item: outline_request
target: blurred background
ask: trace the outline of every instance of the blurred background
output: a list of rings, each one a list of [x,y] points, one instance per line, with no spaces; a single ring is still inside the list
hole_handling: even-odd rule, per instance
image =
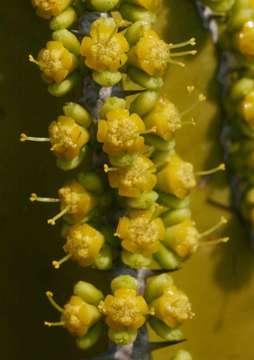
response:
[[[1,197],[0,218],[1,240],[4,246],[1,256],[1,263],[3,279],[1,316],[5,323],[1,328],[1,338],[7,347],[4,351],[4,357],[10,360],[23,359],[29,360],[62,359],[89,359],[89,355],[77,351],[73,339],[62,329],[48,329],[43,326],[43,321],[57,319],[57,314],[49,305],[45,296],[45,290],[53,290],[59,303],[63,304],[70,296],[74,283],[81,279],[92,281],[104,291],[107,285],[106,275],[85,269],[80,270],[72,262],[68,263],[58,272],[51,267],[51,260],[61,257],[63,241],[60,236],[60,226],[49,227],[45,220],[56,212],[55,206],[32,204],[27,200],[31,191],[44,195],[54,195],[66,178],[73,177],[72,173],[65,174],[56,168],[54,158],[44,144],[20,144],[18,135],[23,131],[35,136],[47,135],[47,126],[61,111],[61,106],[66,100],[51,97],[41,79],[37,68],[28,62],[28,54],[36,54],[50,37],[46,22],[36,16],[28,0],[2,1],[0,8],[0,97]],[[181,346],[191,351],[195,360],[252,360],[254,356],[254,344],[251,339],[254,331],[254,254],[249,248],[247,235],[235,216],[229,211],[212,206],[207,200],[211,197],[228,205],[228,192],[225,174],[219,174],[201,183],[192,196],[193,216],[201,232],[218,221],[223,214],[230,222],[220,235],[228,234],[231,239],[229,243],[215,247],[204,247],[174,275],[176,282],[190,297],[196,317],[185,325],[184,329],[188,342]],[[159,30],[165,40],[172,42],[183,41],[193,36],[197,38],[198,55],[193,58],[188,58],[184,69],[171,65],[163,92],[183,111],[194,101],[187,93],[186,86],[193,85],[207,96],[208,101],[202,104],[191,114],[196,120],[196,127],[186,126],[177,134],[177,149],[183,158],[192,162],[197,170],[206,169],[221,162],[222,155],[219,143],[220,115],[218,104],[218,90],[215,78],[217,65],[215,50],[209,35],[204,29],[192,1],[165,0],[159,19]],[[166,360],[174,348],[156,352],[155,359]]]

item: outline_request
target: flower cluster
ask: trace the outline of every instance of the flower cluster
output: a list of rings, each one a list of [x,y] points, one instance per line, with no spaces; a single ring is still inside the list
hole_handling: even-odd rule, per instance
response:
[[[168,44],[154,31],[153,24],[161,0],[133,0],[129,1],[105,0],[74,1],[70,0],[31,0],[39,16],[50,20],[50,27],[53,31],[52,38],[39,53],[37,59],[29,56],[30,61],[38,65],[52,95],[58,97],[66,95],[78,84],[83,93],[78,102],[67,102],[63,108],[63,114],[50,124],[48,138],[37,138],[21,134],[21,141],[50,142],[51,150],[57,158],[57,165],[64,170],[73,170],[82,163],[82,172],[58,190],[58,196],[54,198],[40,197],[33,193],[29,200],[38,202],[59,203],[59,213],[47,221],[53,226],[60,217],[64,220],[62,234],[65,241],[63,248],[65,255],[61,260],[53,261],[53,266],[57,269],[66,261],[70,259],[82,267],[91,267],[101,270],[111,269],[114,258],[121,258],[124,264],[134,269],[155,268],[170,270],[179,268],[182,262],[195,252],[200,245],[201,238],[211,233],[212,228],[201,235],[197,230],[189,208],[189,194],[196,185],[196,175],[192,165],[181,158],[175,151],[175,132],[181,128],[186,111],[181,113],[169,99],[159,94],[169,62],[184,66],[174,57],[196,54],[194,49],[174,53],[174,49],[196,45],[194,37],[179,44]],[[157,334],[165,340],[182,341],[183,335],[179,326],[193,315],[188,297],[174,285],[171,277],[165,273],[158,276],[152,276],[143,284],[139,284],[135,278],[128,275],[122,275],[113,279],[111,286],[112,293],[105,295],[91,284],[80,280],[74,287],[73,294],[68,302],[62,308],[55,302],[51,292],[47,292],[48,300],[62,314],[58,323],[45,322],[49,326],[63,326],[71,335],[75,336],[78,347],[85,350],[97,343],[105,323],[108,327],[108,336],[115,344],[122,345],[132,343],[137,337],[139,329],[148,321]],[[252,122],[251,93],[242,106],[245,112],[246,121]],[[239,43],[244,49],[250,33],[239,36]],[[124,100],[127,83],[134,97]],[[142,295],[142,285],[146,288]],[[72,26],[73,31],[67,30]]]
[[[191,319],[194,315],[191,310],[191,305],[187,296],[173,284],[173,280],[170,275],[166,274],[151,277],[146,280],[145,296],[139,295],[138,283],[136,279],[129,275],[122,275],[113,279],[111,283],[111,287],[113,294],[109,294],[104,297],[103,293],[91,284],[80,280],[74,287],[73,294],[68,302],[62,308],[54,301],[52,292],[47,292],[47,296],[52,305],[62,314],[59,323],[45,322],[45,325],[50,326],[58,325],[66,328],[69,333],[77,338],[77,344],[84,349],[85,340],[89,339],[93,333],[96,343],[101,335],[101,320],[105,321],[108,328],[108,336],[115,343],[119,345],[125,345],[135,340],[138,334],[138,330],[148,321],[158,335],[165,339],[177,329],[178,333],[175,336],[175,340],[181,341],[183,334],[178,328],[185,320]]]

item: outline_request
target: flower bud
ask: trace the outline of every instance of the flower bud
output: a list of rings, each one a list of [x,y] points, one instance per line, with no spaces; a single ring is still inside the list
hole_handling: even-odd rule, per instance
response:
[[[147,129],[154,128],[155,130],[155,134],[159,136],[163,139],[167,141],[171,140],[174,136],[175,132],[181,127],[181,119],[180,114],[177,109],[173,103],[166,99],[160,98],[153,109],[144,119]]]
[[[65,158],[67,160],[72,160],[80,154],[80,151],[83,147],[89,140],[90,135],[86,129],[77,124],[75,120],[70,117],[66,116],[59,116],[57,120],[52,122],[49,127],[49,133],[50,139],[52,146],[51,150],[53,151],[56,156]]]
[[[72,2],[72,0],[32,0],[32,4],[35,8],[36,9],[36,13],[41,17],[46,19],[50,19],[51,17],[56,16],[58,15],[68,7]]]
[[[151,307],[155,317],[159,318],[163,322],[169,327],[173,328],[179,325],[184,321],[193,317],[193,314],[191,310],[191,305],[187,296],[183,292],[173,285],[169,285],[162,295],[151,303]]]
[[[76,181],[72,181],[71,183],[63,187],[59,191],[59,197],[61,201],[61,208],[69,208],[68,213],[68,217],[67,219],[71,222],[78,222],[82,221],[95,206],[96,204],[95,198],[88,192]]]
[[[30,61],[36,63],[40,68],[42,72],[43,77],[46,81],[50,83],[54,82],[59,83],[63,81],[77,66],[77,61],[76,57],[63,46],[61,42],[57,41],[50,41],[46,43],[46,47],[41,50],[38,55],[38,60],[34,60],[31,56],[29,57]]]
[[[180,223],[172,226],[171,226],[166,229],[166,234],[164,244],[175,252],[179,257],[184,258],[191,256],[196,251],[199,245],[199,233],[196,228],[194,222],[188,219]]]
[[[132,47],[129,53],[129,62],[133,65],[144,71],[146,73],[152,76],[160,76],[164,74],[168,66],[169,54],[169,49],[167,44],[162,40],[154,30],[146,30],[143,36],[139,40],[136,45]]]
[[[157,175],[157,183],[156,187],[160,190],[166,193],[172,194],[181,199],[182,199],[188,195],[192,189],[196,186],[196,182],[193,169],[193,165],[189,163],[182,160],[178,155],[174,154],[169,158],[168,163]]]
[[[91,326],[100,318],[100,314],[96,307],[87,303],[77,296],[72,296],[68,303],[64,307],[64,309],[61,320],[62,320],[64,324],[63,326],[74,336],[81,336],[85,335]]]
[[[91,226],[87,224],[77,224],[72,226],[71,226],[68,232],[67,237],[67,241],[64,247],[64,251],[70,254],[73,261],[76,261],[81,267],[85,267],[93,264],[96,258],[99,254],[101,250],[104,243],[104,238],[102,234]]]

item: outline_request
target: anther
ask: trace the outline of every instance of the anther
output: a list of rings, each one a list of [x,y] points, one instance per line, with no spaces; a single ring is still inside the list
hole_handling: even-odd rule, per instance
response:
[[[114,171],[115,171],[119,170],[115,167],[110,167],[106,164],[104,164],[104,172],[106,173]]]
[[[71,205],[66,206],[62,211],[61,211],[52,218],[47,220],[48,224],[50,224],[54,226],[57,220],[64,216],[70,209]]]
[[[56,261],[52,261],[52,264],[55,269],[59,269],[62,264],[67,261],[71,258],[71,255],[69,254],[67,255],[58,261],[54,260]]]

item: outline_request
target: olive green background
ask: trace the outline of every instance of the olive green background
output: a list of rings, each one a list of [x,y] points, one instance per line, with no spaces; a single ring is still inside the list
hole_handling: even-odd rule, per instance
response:
[[[8,303],[1,306],[1,316],[4,322],[1,328],[1,337],[8,353],[2,347],[2,356],[10,360],[23,359],[30,360],[77,359],[89,359],[89,355],[77,351],[72,338],[61,329],[48,329],[43,326],[43,320],[55,320],[58,315],[48,304],[45,295],[47,289],[53,290],[59,303],[64,303],[71,293],[73,284],[79,279],[92,280],[104,290],[106,285],[106,275],[85,269],[81,270],[73,263],[66,264],[61,270],[55,271],[50,264],[51,260],[62,255],[62,240],[59,235],[60,227],[49,227],[45,220],[56,212],[55,206],[30,204],[28,200],[29,194],[34,191],[43,195],[53,195],[68,175],[55,168],[55,161],[45,144],[19,144],[19,132],[24,131],[32,135],[42,136],[47,134],[47,126],[61,111],[61,105],[65,99],[58,100],[50,96],[40,78],[38,69],[27,61],[28,53],[36,54],[50,37],[46,23],[35,16],[28,0],[14,0],[0,4],[0,35],[1,39],[0,62],[0,94],[1,200],[0,219],[2,232],[1,273],[4,277],[1,299]],[[228,204],[225,174],[200,182],[192,197],[193,216],[201,231],[212,225],[224,214],[230,221],[225,230],[217,235],[230,234],[230,243],[216,247],[203,247],[174,277],[178,285],[184,289],[191,299],[196,317],[183,326],[188,342],[181,346],[192,351],[194,360],[254,360],[254,343],[252,339],[254,332],[254,254],[248,247],[248,238],[236,218],[228,211],[224,211],[207,203],[208,196]],[[197,170],[216,165],[221,161],[222,156],[219,144],[219,130],[221,118],[218,108],[218,90],[214,79],[216,71],[216,54],[208,33],[204,30],[191,0],[167,0],[160,14],[160,30],[164,38],[173,42],[185,40],[192,36],[197,36],[199,55],[186,59],[186,69],[170,66],[164,92],[181,110],[185,110],[193,101],[196,95],[187,95],[186,85],[193,85],[208,96],[208,101],[200,106],[192,113],[197,123],[196,127],[186,126],[177,134],[177,149],[184,158],[192,162]],[[155,359],[166,360],[174,349],[170,348],[157,352]],[[6,278],[6,262],[8,266],[8,274]]]

